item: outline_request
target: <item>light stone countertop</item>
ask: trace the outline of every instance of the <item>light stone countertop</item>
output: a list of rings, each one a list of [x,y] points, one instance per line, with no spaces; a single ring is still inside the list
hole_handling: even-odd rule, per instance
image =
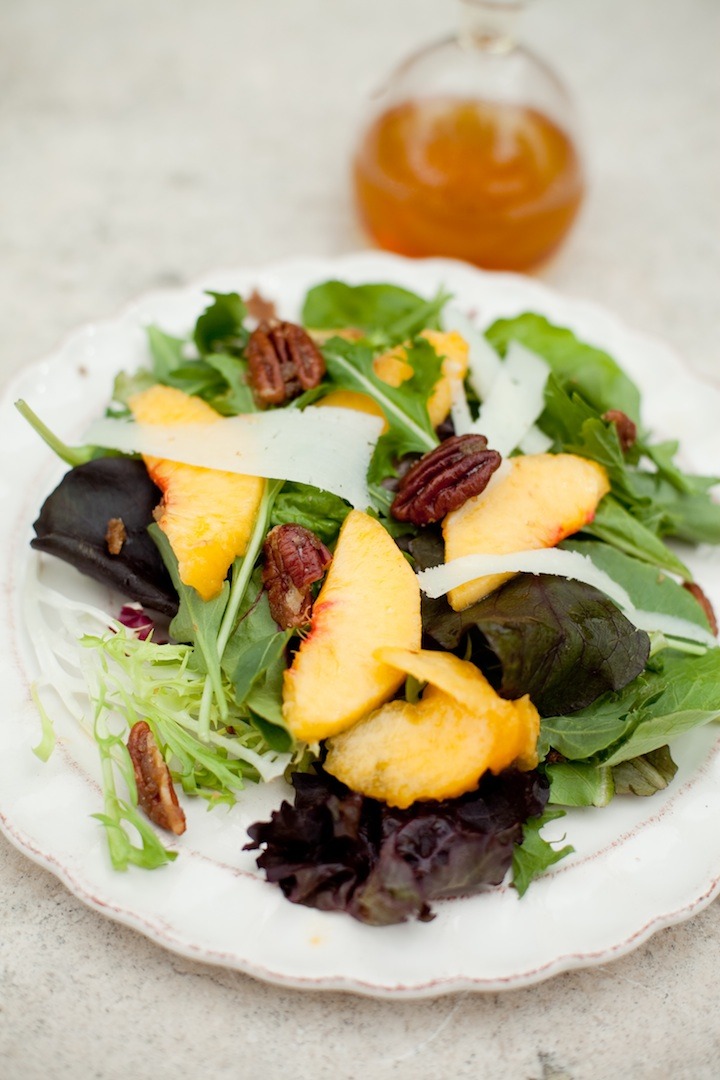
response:
[[[146,289],[188,281],[216,267],[253,264],[292,255],[341,253],[364,246],[351,211],[346,173],[362,97],[402,55],[451,28],[453,5],[435,0],[275,0],[271,5],[243,0],[5,0],[0,5],[0,374],[3,379],[53,348],[75,326],[110,315]],[[720,908],[715,903],[689,922],[659,933],[635,953],[609,965],[564,975],[534,988],[484,996],[462,993],[433,1001],[390,1003],[342,995],[279,990],[232,972],[183,960],[88,909],[0,837],[0,1075],[7,1080],[180,1077],[301,1078],[583,1080],[623,1076],[647,1080],[716,1078],[720,1039],[716,986],[720,955]],[[579,225],[560,255],[537,276],[566,294],[600,301],[634,327],[662,336],[698,371],[720,380],[720,7],[715,0],[538,0],[525,17],[524,35],[564,73],[583,115],[592,185]]]

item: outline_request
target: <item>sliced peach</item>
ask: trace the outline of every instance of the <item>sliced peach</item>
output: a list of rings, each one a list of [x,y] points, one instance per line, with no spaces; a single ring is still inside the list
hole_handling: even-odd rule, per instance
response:
[[[332,391],[314,404],[320,407],[324,406],[348,409],[384,418],[383,410],[375,400],[368,395],[357,391],[339,389]],[[389,426],[386,421],[383,429],[383,433],[388,430]]]
[[[416,575],[380,522],[360,511],[351,511],[342,526],[330,569],[313,607],[310,633],[302,643],[283,679],[283,716],[290,731],[299,739],[312,744],[343,730],[394,694],[404,679],[403,672],[375,657],[375,650],[382,645],[417,649],[421,638],[420,597]]]
[[[499,697],[474,665],[449,654],[381,648],[378,655],[428,684],[417,705],[402,701],[391,701],[330,741],[325,769],[354,790],[403,809],[418,800],[454,798],[474,789],[485,771],[497,773],[513,764],[529,769],[537,764],[536,746],[540,720],[537,711],[526,696],[512,703]]]
[[[435,385],[428,401],[428,413],[433,427],[437,427],[447,418],[452,404],[453,382],[464,379],[468,365],[468,345],[459,333],[454,331],[446,333],[432,330],[424,330],[420,336],[428,340],[442,360],[442,376]],[[413,368],[407,360],[407,346],[401,345],[375,358],[373,368],[377,377],[391,386],[397,387],[413,376]]]
[[[509,471],[486,489],[446,516],[443,523],[446,562],[471,554],[502,554],[554,546],[592,520],[598,504],[610,487],[606,471],[599,464],[573,454],[541,454],[514,457],[508,461]],[[473,580],[450,591],[448,598],[454,610],[461,610],[490,593],[513,574],[494,574]]]
[[[260,478],[192,466],[145,455],[144,460],[151,477],[164,494],[156,513],[158,525],[167,536],[178,561],[179,577],[184,584],[195,588],[205,601],[219,594],[233,559],[245,553],[263,495],[265,481]],[[216,422],[221,417],[206,403],[175,388],[156,385],[134,396],[130,402],[131,411],[138,423],[174,425]]]

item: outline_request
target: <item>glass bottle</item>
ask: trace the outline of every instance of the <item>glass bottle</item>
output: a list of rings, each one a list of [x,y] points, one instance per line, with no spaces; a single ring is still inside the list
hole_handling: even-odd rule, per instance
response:
[[[452,256],[491,269],[525,270],[538,264],[554,252],[571,227],[583,198],[584,181],[571,100],[558,78],[546,64],[515,41],[512,30],[522,0],[462,0],[460,34],[419,51],[400,66],[376,98],[353,161],[356,202],[364,226],[378,246],[410,256]]]

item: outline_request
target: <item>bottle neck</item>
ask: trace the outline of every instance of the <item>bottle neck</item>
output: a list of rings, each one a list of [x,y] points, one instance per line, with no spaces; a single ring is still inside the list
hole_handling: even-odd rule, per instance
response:
[[[525,0],[460,0],[460,20],[459,41],[462,46],[471,49],[481,49],[486,52],[498,54],[508,53],[514,49],[516,43],[514,33],[517,17],[525,5]]]

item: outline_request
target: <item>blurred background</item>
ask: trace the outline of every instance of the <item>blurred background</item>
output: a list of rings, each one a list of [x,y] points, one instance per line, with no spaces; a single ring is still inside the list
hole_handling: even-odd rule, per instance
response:
[[[296,254],[331,254],[366,246],[351,198],[350,161],[369,94],[404,56],[457,28],[457,0],[202,0],[3,0],[0,4],[0,353],[3,372],[43,353],[76,324],[106,316],[145,289],[185,282],[217,266],[250,264]],[[639,328],[656,332],[674,344],[696,368],[712,370],[718,351],[716,316],[720,289],[720,143],[719,4],[712,0],[533,0],[518,21],[519,37],[550,62],[569,88],[578,110],[588,177],[588,194],[570,239],[536,275],[567,293],[599,300]]]
[[[256,264],[294,255],[333,255],[366,246],[351,199],[350,164],[368,95],[402,58],[456,28],[457,5],[449,0],[0,0],[0,379],[44,354],[79,324],[108,317],[145,290],[185,283],[216,268]],[[456,1076],[555,1078],[717,1076],[718,1031],[701,998],[720,960],[720,911],[716,903],[688,923],[666,930],[637,952],[604,968],[572,972],[524,992],[392,1004],[337,995],[301,995],[167,954],[136,934],[93,913],[0,838],[0,1049],[5,1077],[140,1077],[200,1074],[216,1077],[286,1076],[288,1059],[295,1075],[435,1078],[446,1075],[451,1054]],[[552,64],[569,88],[580,115],[589,190],[576,225],[562,249],[534,274],[564,294],[600,301],[635,328],[660,335],[696,370],[720,379],[720,2],[711,0],[533,0],[520,20],[518,36]],[[350,1061],[372,1064],[353,1073]]]

